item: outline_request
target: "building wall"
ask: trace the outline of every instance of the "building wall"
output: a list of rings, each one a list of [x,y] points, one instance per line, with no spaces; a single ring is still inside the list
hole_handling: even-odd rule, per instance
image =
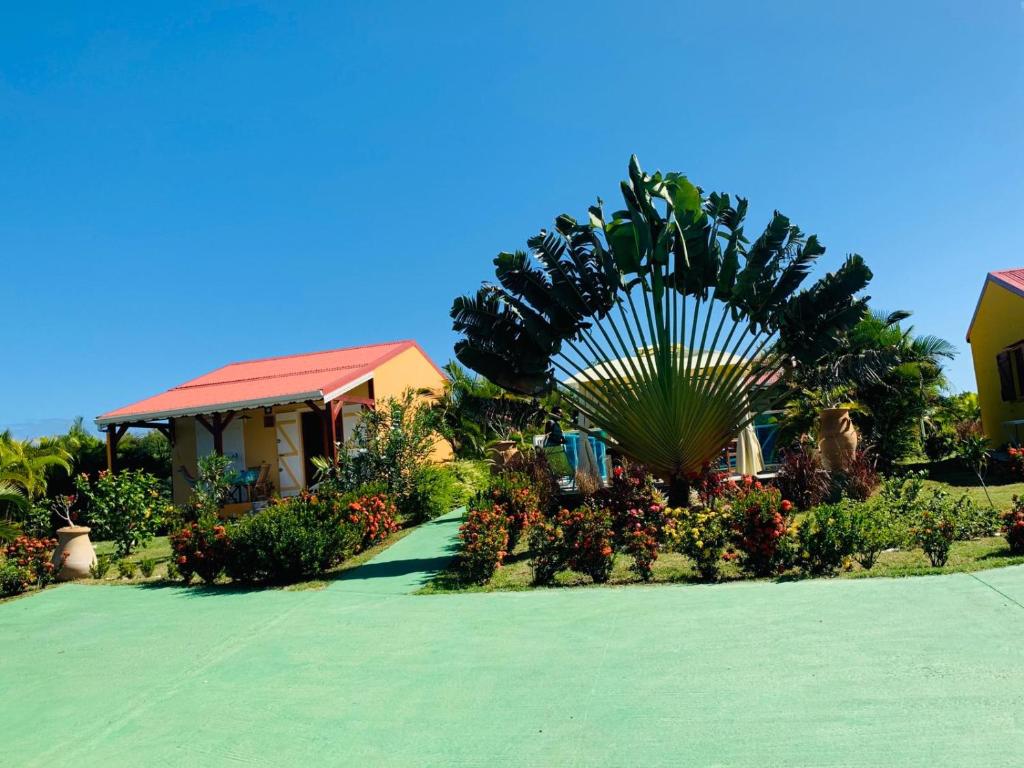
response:
[[[445,382],[445,377],[421,351],[415,347],[406,350],[380,366],[376,369],[374,379],[374,397],[378,400],[388,397],[398,397],[407,389],[419,390],[424,389],[439,390]],[[432,459],[437,462],[448,461],[453,456],[450,444],[439,438],[435,443]]]
[[[996,363],[996,355],[1006,347],[1024,338],[1024,298],[991,281],[986,281],[971,334],[970,342],[984,431],[994,446],[999,446],[1013,437],[1013,432],[1004,426],[1004,422],[1024,418],[1024,401],[1003,402],[1000,393],[1000,379]],[[1018,434],[1024,439],[1024,427],[1020,427]]]
[[[279,475],[276,427],[264,427],[263,408],[242,411],[237,414],[235,420],[247,416],[242,422],[246,467],[256,467],[263,463],[269,464],[269,479],[274,488],[279,488]],[[172,489],[174,504],[184,503],[190,497],[191,487],[180,468],[184,466],[192,477],[196,477],[198,472],[196,449],[196,429],[206,429],[192,417],[175,418],[175,442],[172,453]],[[308,407],[302,403],[273,407],[272,412],[276,414],[294,411],[308,411]]]

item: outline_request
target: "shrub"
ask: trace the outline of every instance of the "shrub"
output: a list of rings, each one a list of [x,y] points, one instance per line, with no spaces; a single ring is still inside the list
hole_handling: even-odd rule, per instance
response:
[[[781,573],[791,565],[793,559],[792,542],[788,535],[790,531],[789,514],[792,508],[791,502],[782,499],[780,491],[773,487],[765,487],[747,477],[740,488],[732,494],[732,526],[734,543],[740,551],[741,568],[756,576],[766,576]]]
[[[31,586],[31,578],[26,568],[19,567],[14,561],[0,558],[0,597],[8,597],[23,593]]]
[[[508,517],[508,552],[513,551],[526,530],[539,519],[539,499],[528,476],[520,473],[508,473],[493,477],[487,496],[488,500]]]
[[[84,473],[76,477],[76,486],[80,495],[86,502],[88,520],[96,538],[113,540],[119,557],[126,557],[136,548],[150,540],[160,524],[160,511],[167,503],[161,496],[161,484],[157,478],[139,470],[128,470],[114,474],[102,470],[92,484]]]
[[[483,492],[487,489],[490,478],[490,472],[486,461],[463,459],[452,462],[450,466],[454,478],[456,490],[455,504],[460,506],[466,504],[478,494]]]
[[[856,542],[854,555],[863,568],[871,569],[877,560],[878,555],[885,550],[900,546],[906,537],[906,527],[896,516],[883,497],[875,497],[864,503],[853,505],[854,525],[856,532]]]
[[[339,499],[325,500],[311,494],[303,494],[276,503],[243,518],[232,526],[226,568],[228,575],[238,581],[252,583],[287,583],[318,575],[352,554],[365,533],[362,520],[346,511]]]
[[[1003,521],[1003,514],[997,510],[990,507],[979,506],[968,495],[964,494],[955,502],[957,507],[956,516],[959,521],[959,527],[958,538],[965,539],[979,538],[996,535],[1002,527]]]
[[[691,484],[691,488],[695,491],[700,502],[705,507],[714,507],[727,491],[729,474],[712,468],[709,464],[705,464],[700,473],[692,475],[688,478]]]
[[[574,510],[563,509],[556,515],[555,524],[563,529],[563,538],[566,549],[566,564],[568,568],[591,577],[595,583],[604,583],[610,577],[615,558],[613,520],[611,512],[605,507],[594,504],[584,504]]]
[[[902,476],[891,476],[883,479],[878,496],[887,507],[894,519],[908,525],[919,516],[923,503],[924,480],[925,472],[912,472]]]
[[[213,583],[223,572],[227,564],[231,544],[226,527],[213,516],[206,514],[200,520],[189,523],[183,528],[169,537],[174,556],[173,560],[183,581],[188,584],[194,575],[198,575],[206,583]]]
[[[629,568],[644,581],[649,581],[653,575],[653,564],[658,559],[660,544],[660,533],[657,528],[652,525],[645,525],[640,517],[636,517],[636,522],[631,525],[627,524],[621,534],[621,543],[622,551],[631,556],[633,561]]]
[[[873,456],[863,450],[857,450],[845,471],[834,475],[833,480],[837,490],[853,500],[866,501],[880,485],[880,476],[876,468],[876,462]]]
[[[342,505],[349,523],[356,525],[361,533],[355,549],[356,552],[361,552],[385,540],[400,528],[396,518],[397,513],[396,506],[384,491],[374,491],[373,486],[364,486],[359,494],[352,498],[353,493],[342,497]]]
[[[117,569],[120,578],[132,580],[135,576],[137,571],[137,566],[133,561],[123,558],[117,561]]]
[[[156,561],[151,558],[145,558],[139,561],[139,570],[144,578],[148,578],[152,577],[155,571]]]
[[[449,512],[456,507],[460,489],[457,484],[453,472],[448,468],[435,465],[427,465],[416,469],[413,479],[412,488],[408,496],[403,500],[404,508],[401,510],[404,518],[415,523],[433,519]]]
[[[692,560],[698,576],[705,581],[717,581],[720,576],[720,568],[725,550],[730,541],[731,531],[730,521],[726,511],[716,506],[683,508],[673,511],[672,520],[667,533],[669,545]]]
[[[501,474],[512,473],[527,476],[538,500],[538,508],[544,514],[551,514],[555,511],[560,493],[560,488],[558,482],[558,473],[552,467],[547,454],[544,449],[526,449],[502,466]]]
[[[501,564],[508,551],[508,518],[503,510],[491,503],[480,503],[473,506],[468,512],[464,521],[459,530],[461,546],[458,563],[464,578],[471,583],[485,583]]]
[[[960,508],[956,502],[952,502],[945,491],[935,491],[926,501],[917,520],[909,531],[914,544],[924,550],[933,567],[940,567],[946,564],[951,546],[960,536]]]
[[[782,452],[782,462],[774,482],[784,497],[790,500],[799,510],[808,510],[822,503],[829,494],[831,482],[828,472],[824,469],[816,452],[810,446],[802,445]]]
[[[23,570],[27,582],[41,588],[53,581],[60,568],[55,566],[52,561],[54,550],[57,545],[57,540],[50,538],[38,538],[22,535],[13,539],[2,551],[7,561]]]
[[[1011,554],[1024,554],[1024,499],[1014,495],[1011,509],[1003,514],[1003,523],[1005,527],[1005,535]]]
[[[844,499],[837,503],[821,505],[812,509],[796,528],[800,551],[801,566],[809,573],[819,575],[831,575],[843,567],[854,554],[858,545],[858,531],[857,502]]]
[[[531,565],[533,572],[533,582],[538,585],[551,583],[557,573],[566,567],[567,551],[564,535],[566,531],[554,521],[543,518],[529,529],[529,548],[532,554]]]
[[[112,561],[109,555],[103,554],[97,556],[96,560],[89,566],[89,573],[91,578],[98,580],[104,579],[112,566]]]

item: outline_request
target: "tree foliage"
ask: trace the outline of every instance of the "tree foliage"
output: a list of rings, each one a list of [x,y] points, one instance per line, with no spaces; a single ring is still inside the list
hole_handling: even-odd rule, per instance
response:
[[[872,276],[860,256],[851,254],[837,270],[805,288],[801,288],[824,249],[815,235],[807,235],[777,210],[764,230],[750,241],[745,233],[746,199],[704,192],[679,173],[645,173],[634,156],[629,167],[629,179],[620,185],[624,208],[607,214],[600,199],[583,223],[565,214],[527,241],[529,251],[501,252],[494,260],[496,283],[484,283],[476,293],[455,299],[451,312],[454,329],[463,336],[454,347],[458,361],[512,392],[535,396],[558,390],[566,400],[609,434],[623,452],[674,480],[701,469],[751,420],[748,390],[766,376],[796,365],[809,365],[834,348],[836,335],[863,317],[867,299],[856,297]]]

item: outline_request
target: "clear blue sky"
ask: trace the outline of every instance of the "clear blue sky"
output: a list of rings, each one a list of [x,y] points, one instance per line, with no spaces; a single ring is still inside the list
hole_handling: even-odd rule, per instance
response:
[[[452,298],[489,276],[493,253],[523,245],[526,237],[564,211],[581,215],[598,194],[612,201],[633,151],[647,168],[684,171],[701,186],[750,197],[753,227],[777,207],[826,243],[828,266],[852,250],[863,254],[875,272],[875,305],[912,310],[919,331],[946,336],[963,350],[949,374],[957,389],[975,386],[964,333],[986,270],[1024,265],[1024,10],[1019,0],[890,2],[570,3],[194,3],[7,3],[0,15],[0,289],[6,315],[0,395],[0,424],[36,425],[120,406],[232,360],[414,336],[441,363],[454,342],[446,314]]]

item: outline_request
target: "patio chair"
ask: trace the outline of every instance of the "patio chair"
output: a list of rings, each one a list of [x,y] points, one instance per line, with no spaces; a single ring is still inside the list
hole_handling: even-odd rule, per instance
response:
[[[272,487],[269,476],[270,468],[270,464],[263,462],[258,467],[250,468],[258,471],[257,479],[252,486],[252,497],[250,501],[254,502],[267,499],[272,495]]]

